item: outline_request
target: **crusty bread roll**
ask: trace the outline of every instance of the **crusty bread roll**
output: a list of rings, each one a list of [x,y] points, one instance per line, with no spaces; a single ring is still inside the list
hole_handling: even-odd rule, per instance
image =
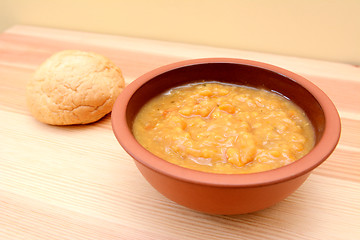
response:
[[[121,70],[109,59],[101,55],[89,52],[74,50],[66,50],[57,53],[48,58],[36,71],[32,79],[28,82],[27,89],[27,101],[30,111],[35,118],[42,122],[53,125],[87,124],[98,120],[110,112],[115,101],[125,85]]]

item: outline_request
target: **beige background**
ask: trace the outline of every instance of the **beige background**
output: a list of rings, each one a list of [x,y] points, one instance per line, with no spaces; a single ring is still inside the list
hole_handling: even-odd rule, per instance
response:
[[[0,32],[15,24],[24,24],[120,35],[207,45],[229,48],[319,59],[360,65],[360,0],[209,0],[64,0],[58,1],[44,0],[0,0]]]

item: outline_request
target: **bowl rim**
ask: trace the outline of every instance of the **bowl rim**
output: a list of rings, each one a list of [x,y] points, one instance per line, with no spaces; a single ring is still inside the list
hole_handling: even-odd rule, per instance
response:
[[[301,176],[309,172],[325,161],[334,150],[340,138],[341,126],[340,118],[335,106],[328,96],[318,87],[310,81],[299,75],[286,69],[262,62],[237,58],[198,58],[179,61],[156,68],[142,75],[126,86],[122,92],[115,101],[111,115],[111,122],[113,131],[118,141],[125,151],[136,161],[157,172],[179,180],[191,183],[222,187],[247,187],[262,186],[279,183],[285,181]],[[253,66],[269,70],[282,75],[298,83],[313,95],[320,105],[324,112],[325,118],[325,125],[323,135],[319,141],[309,153],[300,159],[290,164],[279,168],[261,172],[242,174],[225,174],[204,172],[183,167],[177,165],[166,161],[154,155],[139,144],[136,140],[127,124],[126,115],[127,106],[133,94],[143,85],[155,77],[171,70],[188,66],[209,63],[239,64]]]

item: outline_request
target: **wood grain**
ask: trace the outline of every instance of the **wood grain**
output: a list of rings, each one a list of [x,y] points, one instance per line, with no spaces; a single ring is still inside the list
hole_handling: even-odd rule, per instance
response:
[[[27,26],[14,26],[0,35],[0,239],[183,239],[360,239],[360,86],[360,68],[344,64],[242,51],[132,38]],[[112,132],[109,115],[96,123],[84,126],[55,127],[39,123],[31,117],[26,107],[25,94],[26,83],[40,63],[53,53],[63,49],[78,49],[97,52],[111,58],[123,71],[127,84],[151,69],[179,60],[202,57],[236,57],[261,61],[283,67],[303,75],[320,87],[333,100],[339,111],[342,122],[342,134],[338,147],[325,163],[318,167],[304,184],[293,194],[273,207],[251,214],[232,216],[216,216],[199,213],[177,205],[161,195],[148,184],[137,170],[132,160],[118,144]]]

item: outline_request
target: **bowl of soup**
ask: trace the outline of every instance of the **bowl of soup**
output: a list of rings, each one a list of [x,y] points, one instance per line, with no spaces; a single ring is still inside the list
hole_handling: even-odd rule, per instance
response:
[[[111,118],[113,131],[118,141],[123,148],[135,161],[137,167],[148,182],[163,195],[176,203],[201,212],[213,214],[241,214],[257,211],[271,206],[287,197],[302,184],[313,170],[328,158],[335,148],[339,140],[341,128],[339,115],[334,105],[327,95],[310,81],[299,75],[282,68],[268,64],[249,60],[228,58],[205,58],[181,61],[160,67],[142,75],[127,86],[115,102]]]

